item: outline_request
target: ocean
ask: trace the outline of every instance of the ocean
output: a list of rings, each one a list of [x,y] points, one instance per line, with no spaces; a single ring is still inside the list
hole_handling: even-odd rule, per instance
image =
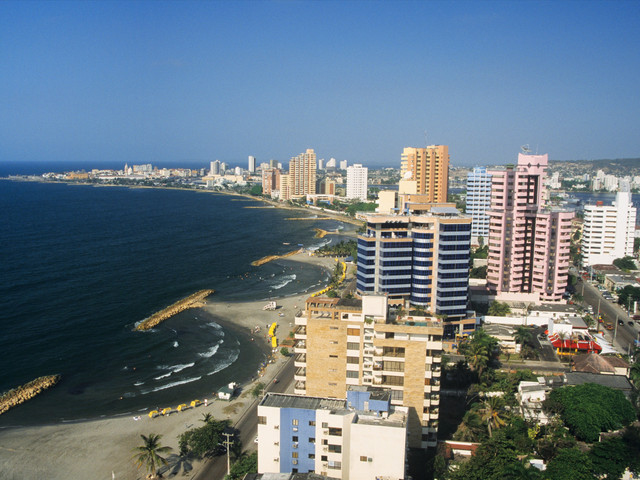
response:
[[[303,212],[270,208],[245,208],[265,204],[241,197],[192,191],[88,186],[50,183],[0,181],[0,329],[0,391],[5,391],[43,375],[62,374],[62,379],[56,387],[0,416],[0,426],[69,421],[118,414],[135,414],[159,406],[170,406],[211,393],[231,381],[244,381],[255,375],[268,352],[249,339],[247,334],[198,309],[185,310],[146,333],[133,331],[135,324],[175,301],[201,289],[215,289],[213,300],[227,302],[276,298],[314,290],[325,284],[329,275],[320,268],[281,259],[255,268],[249,263],[267,255],[285,253],[298,243],[313,249],[332,240],[314,238],[313,226],[328,230],[354,228],[335,220],[287,221],[288,217],[309,215]],[[43,173],[30,164],[22,170],[11,164],[12,171],[0,170],[0,175]],[[47,163],[47,172],[61,167]]]

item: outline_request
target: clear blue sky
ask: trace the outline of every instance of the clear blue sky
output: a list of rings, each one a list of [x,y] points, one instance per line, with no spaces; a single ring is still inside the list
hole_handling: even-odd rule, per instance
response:
[[[399,166],[402,148],[426,143],[449,145],[453,166],[513,163],[522,144],[556,159],[640,158],[640,1],[489,2],[261,1],[174,2],[120,1],[61,2],[5,1],[0,2],[0,161],[60,160],[99,161],[118,160],[129,163],[203,161],[219,160],[245,166],[247,155],[255,155],[259,162],[274,158],[285,162],[307,148],[315,148],[319,158],[347,159],[352,164]]]

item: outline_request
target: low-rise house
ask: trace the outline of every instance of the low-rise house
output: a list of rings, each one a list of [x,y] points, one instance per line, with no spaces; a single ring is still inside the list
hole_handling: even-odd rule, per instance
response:
[[[607,375],[622,375],[628,377],[630,368],[628,363],[620,357],[613,355],[606,355],[587,354],[583,355],[577,355],[573,357],[572,371]]]
[[[502,351],[508,353],[519,353],[521,348],[520,344],[516,343],[515,336],[515,329],[511,325],[491,324],[484,324],[483,330],[489,335],[497,339]]]
[[[530,381],[522,381],[518,386],[518,392],[516,395],[522,415],[526,420],[535,422],[543,425],[548,423],[549,418],[543,410],[542,405],[547,395],[551,390],[551,386],[549,386],[543,377],[539,377],[536,382]]]
[[[634,389],[628,378],[624,375],[606,374],[601,374],[582,372],[569,372],[564,375],[564,385],[581,385],[585,383],[594,383],[614,389],[619,390],[631,401],[631,397]]]

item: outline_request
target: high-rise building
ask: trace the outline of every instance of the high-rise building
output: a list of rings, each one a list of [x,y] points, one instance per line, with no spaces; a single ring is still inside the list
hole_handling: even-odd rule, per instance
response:
[[[220,162],[220,174],[223,175],[226,173],[228,166],[226,162],[222,162],[221,164]]]
[[[337,165],[336,160],[336,159],[332,157],[332,158],[329,159],[326,164],[326,168],[328,169],[332,168],[335,169]]]
[[[320,170],[324,170],[325,166],[325,160],[323,159],[319,159],[318,162],[318,169]]]
[[[544,181],[548,164],[548,156],[519,154],[517,166],[508,166],[502,170],[491,170],[492,180],[492,204],[489,212],[490,222],[487,281],[488,289],[499,294],[535,294],[533,300],[559,301],[567,286],[568,274],[572,211],[545,209],[545,196]]]
[[[216,161],[210,162],[210,175],[216,175],[220,174],[220,161],[218,160],[214,160]]]
[[[270,168],[278,168],[278,161],[275,159],[270,159],[269,164]]]
[[[316,155],[313,149],[307,149],[306,152],[290,159],[289,170],[290,196],[293,198],[316,193]]]
[[[362,201],[367,201],[368,175],[368,169],[360,164],[355,164],[347,168],[347,176],[346,197],[349,199],[358,199]]]
[[[342,170],[346,170],[348,167],[348,163],[346,159],[340,161],[340,169]]]
[[[336,184],[333,180],[328,177],[326,177],[321,180],[317,181],[316,189],[316,193],[319,194],[331,195],[335,195],[335,190]]]
[[[612,205],[604,205],[601,201],[594,205],[586,205],[584,209],[584,219],[582,245],[583,265],[588,266],[600,264],[612,264],[615,259],[633,255],[636,215],[636,209],[633,205],[631,192],[625,187],[625,191],[621,191],[616,194],[616,199]]]
[[[446,202],[448,193],[448,183],[449,159],[448,146],[442,145],[434,145],[424,148],[418,148],[408,147],[404,148],[401,159],[401,174],[403,178],[408,178],[410,172],[411,178],[417,182],[417,193],[427,195],[430,202]]]
[[[447,316],[447,335],[451,334],[458,321],[466,317],[467,310],[470,248],[471,218],[459,212],[452,204],[441,206],[433,206],[419,215],[399,215],[371,214],[365,216],[366,231],[358,236],[357,291],[361,294],[387,294],[390,300],[396,300],[400,303],[409,302],[435,314]]]
[[[485,244],[489,233],[489,217],[487,212],[491,207],[491,176],[484,167],[475,167],[472,172],[468,173],[467,180],[466,213],[472,217],[472,226],[471,230],[472,242],[476,242],[479,237],[483,237]]]
[[[250,156],[252,155],[248,156],[248,170],[251,174],[255,173],[256,167],[256,160],[255,156]]]
[[[406,440],[407,430],[407,409],[403,407],[391,408],[389,392],[370,391],[367,387],[348,391],[346,400],[342,399],[267,393],[258,406],[258,473],[303,473],[314,472],[327,477],[348,480],[376,480],[382,478],[389,480],[405,479]]]
[[[355,386],[375,387],[390,392],[391,405],[408,407],[408,443],[410,447],[420,448],[435,447],[437,438],[443,323],[431,317],[412,317],[388,316],[387,296],[363,296],[361,300],[315,297],[307,298],[305,311],[295,317],[294,363],[296,367],[294,393],[311,396],[342,398]]]
[[[271,196],[273,192],[280,190],[281,178],[281,173],[279,169],[275,168],[269,168],[262,171],[262,194]]]

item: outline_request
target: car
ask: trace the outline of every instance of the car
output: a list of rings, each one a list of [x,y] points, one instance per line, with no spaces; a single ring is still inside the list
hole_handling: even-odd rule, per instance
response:
[[[608,330],[613,330],[614,326],[613,328],[613,325],[609,324],[605,324],[605,328]]]
[[[624,325],[624,321],[622,319],[618,319],[618,325]]]
[[[633,326],[634,325],[634,321],[630,320],[627,322],[629,326]]]

